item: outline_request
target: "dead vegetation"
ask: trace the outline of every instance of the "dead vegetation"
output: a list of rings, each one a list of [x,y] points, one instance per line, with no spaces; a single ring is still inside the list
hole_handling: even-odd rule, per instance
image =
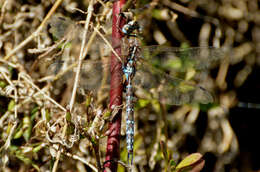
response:
[[[105,160],[106,143],[107,129],[107,123],[114,118],[114,114],[125,105],[108,110],[109,82],[109,66],[107,61],[113,48],[110,43],[111,30],[112,2],[96,1],[92,0],[88,1],[58,0],[32,1],[0,0],[0,130],[1,135],[0,142],[0,165],[3,171],[102,171]],[[134,13],[143,28],[143,45],[160,44],[171,46],[179,46],[185,43],[191,46],[212,46],[220,48],[226,52],[224,59],[210,72],[201,74],[200,83],[215,94],[215,103],[206,105],[188,105],[169,107],[159,103],[153,99],[141,99],[136,102],[135,115],[136,125],[134,171],[156,171],[169,170],[173,165],[169,163],[178,162],[186,156],[194,152],[214,156],[215,160],[204,157],[206,171],[225,171],[228,165],[230,171],[252,170],[249,164],[238,164],[239,154],[239,142],[229,120],[230,109],[236,106],[239,101],[237,90],[244,85],[250,75],[258,65],[260,30],[259,2],[255,0],[237,0],[207,1],[202,0],[184,1],[157,0],[150,2],[136,1]],[[126,166],[125,129],[123,120],[120,154],[119,171],[123,171]],[[87,69],[85,59],[93,61],[87,71],[81,73],[81,69]],[[238,65],[242,67],[234,71],[231,80],[228,75],[230,70]],[[140,89],[135,92],[137,97],[146,94]],[[84,83],[89,83],[88,88],[93,92],[86,92]],[[94,63],[97,59],[102,59],[103,63]],[[213,162],[213,168],[206,163]],[[103,73],[102,78],[98,78],[98,74]],[[165,157],[164,150],[169,157]],[[76,71],[70,72],[73,67]]]

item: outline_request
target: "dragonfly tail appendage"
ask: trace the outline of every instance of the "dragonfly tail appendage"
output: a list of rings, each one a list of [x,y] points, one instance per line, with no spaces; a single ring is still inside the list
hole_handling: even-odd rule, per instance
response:
[[[127,160],[128,166],[129,164],[130,169],[133,169],[131,167],[133,164],[133,152],[128,152]]]

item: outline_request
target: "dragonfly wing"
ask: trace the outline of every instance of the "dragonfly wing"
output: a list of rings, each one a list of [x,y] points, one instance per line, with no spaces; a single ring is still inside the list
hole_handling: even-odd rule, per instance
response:
[[[81,69],[79,83],[79,88],[83,89],[86,91],[90,91],[95,92],[99,89],[102,84],[104,85],[108,83],[109,83],[110,79],[109,75],[109,66],[107,63],[100,60],[94,61],[89,60],[85,60],[82,64]],[[74,61],[75,62],[70,62],[58,61],[60,62],[55,62],[48,67],[49,74],[53,75],[54,80],[58,82],[61,85],[65,83],[70,84],[74,84],[74,79],[76,71],[77,65],[78,63]]]
[[[137,66],[137,71],[134,80],[134,84],[150,92],[155,90],[158,93],[157,96],[162,103],[173,105],[178,105],[188,103],[194,103],[194,102],[206,104],[212,102],[213,102],[213,98],[211,94],[205,89],[191,82],[186,81],[182,79],[168,75],[163,71],[152,66],[143,60],[142,63]]]
[[[105,75],[107,74],[109,70],[109,66],[101,61],[96,62],[96,61],[92,62],[84,62],[81,69],[80,87],[86,90],[91,91],[98,90],[101,86],[103,84],[107,84],[109,81],[109,75]]]
[[[154,65],[160,66],[160,68],[171,68],[171,70],[179,72],[180,71],[185,71],[186,69],[191,67],[198,70],[204,70],[213,67],[221,61],[219,60],[225,58],[225,54],[223,50],[219,48],[211,47],[203,47],[181,48],[175,47],[153,46],[148,46],[142,48],[142,58],[145,59]]]
[[[170,80],[173,80],[169,78],[166,84],[163,84],[162,88],[159,91],[159,100],[164,103],[172,105],[180,105],[190,103],[199,103],[206,104],[211,103],[213,102],[213,98],[211,94],[205,89],[204,88],[197,85],[194,85],[190,83],[185,83],[185,81],[184,81],[179,85],[173,86],[173,84],[169,83]]]
[[[63,38],[65,38],[71,40],[76,39],[76,38],[81,40],[82,38],[82,33],[84,29],[82,25],[81,21],[74,21],[68,17],[66,17],[60,14],[54,14],[48,23],[50,26],[49,32],[50,32],[55,39],[59,40]],[[110,20],[108,19],[102,28],[108,32],[104,33],[103,34],[104,38],[108,40],[108,42],[111,38],[112,31],[107,31],[110,27],[111,29],[112,20]],[[95,44],[100,43],[104,43],[103,39],[100,36],[96,37],[95,35],[95,42],[92,42]],[[86,38],[89,40],[94,31],[93,29],[89,28]]]

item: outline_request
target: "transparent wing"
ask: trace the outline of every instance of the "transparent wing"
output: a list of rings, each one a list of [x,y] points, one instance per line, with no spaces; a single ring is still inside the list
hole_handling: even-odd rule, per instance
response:
[[[147,63],[143,63],[138,65],[136,74],[134,80],[134,84],[138,87],[140,87],[148,91],[156,92],[155,96],[163,103],[171,105],[179,105],[187,103],[201,103],[205,104],[213,102],[213,98],[211,94],[207,90],[200,86],[195,84],[196,83],[186,81],[182,79],[168,75],[163,71],[152,66]]]
[[[186,71],[189,68],[193,68],[197,70],[203,70],[208,69],[215,66],[215,65],[219,63],[220,60],[224,58],[225,54],[223,50],[219,48],[211,47],[203,47],[181,48],[176,47],[154,46],[148,46],[146,47],[142,47],[141,54],[142,59],[144,59],[150,63],[154,66],[155,66],[162,69],[169,69],[173,71],[180,72]]]
[[[137,72],[134,81],[136,85],[148,91],[155,90],[157,91],[157,95],[160,100],[161,101],[167,104],[178,105],[180,104],[197,102],[206,104],[207,103],[213,102],[213,97],[207,90],[191,81],[186,81],[184,78],[186,77],[187,71],[192,70],[191,69],[197,72],[203,71],[212,67],[219,63],[221,59],[223,59],[225,54],[223,50],[217,48],[211,47],[198,47],[182,49],[173,47],[149,46],[147,47],[143,47],[141,51],[141,57],[137,66]]]
[[[60,14],[56,14],[51,17],[51,18],[49,22],[48,22],[50,27],[49,31],[54,38],[55,39],[59,40],[61,39],[65,39],[69,41],[77,44],[77,43],[81,42],[82,38],[83,31],[84,29],[82,24],[81,21],[76,22],[67,17],[63,16]],[[111,29],[112,20],[109,18],[107,18],[101,30],[103,37],[109,41],[111,38]],[[97,34],[96,33],[94,37],[95,41],[94,44],[98,43],[101,44],[105,44],[102,38]],[[90,38],[94,31],[93,28],[89,27],[86,37],[89,42]]]
[[[99,60],[84,60],[82,64],[80,75],[79,83],[79,87],[80,89],[84,89],[86,91],[90,91],[95,92],[99,90],[102,85],[104,86],[108,84],[110,80],[109,71],[109,67],[108,62]],[[75,61],[71,62],[60,61],[56,61],[49,66],[48,70],[48,74],[53,76],[53,80],[55,80],[57,84],[61,87],[66,83],[67,84],[74,84],[74,80],[76,72],[77,64]]]
[[[187,70],[191,68],[198,70],[204,70],[211,67],[213,63],[217,64],[219,60],[223,58],[224,54],[220,49],[204,47],[200,47],[184,49],[169,47],[149,46],[142,49],[138,63],[136,70],[136,75],[134,79],[134,85],[135,85],[149,91],[156,90],[158,94],[158,98],[164,103],[177,105],[180,104],[197,102],[202,103],[209,103],[213,101],[213,98],[209,92],[205,89],[191,81],[186,81],[182,79]],[[103,62],[100,60],[95,61],[91,60],[83,61],[80,78],[79,87],[85,90],[95,92],[103,85],[108,84],[110,80],[109,61]],[[58,83],[62,84],[66,83],[73,84],[73,80],[76,70],[76,63],[60,61],[57,61],[50,65],[49,70],[50,74],[55,75],[55,79]],[[123,80],[118,84],[123,83]]]

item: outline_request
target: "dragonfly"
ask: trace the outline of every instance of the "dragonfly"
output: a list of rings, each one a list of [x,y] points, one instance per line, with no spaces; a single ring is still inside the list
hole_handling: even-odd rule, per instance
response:
[[[149,46],[143,47],[138,47],[134,46],[129,48],[129,54],[121,56],[126,62],[122,66],[122,72],[123,76],[121,80],[118,84],[124,84],[126,93],[126,123],[127,147],[130,158],[133,153],[134,119],[133,115],[134,109],[134,90],[142,90],[149,93],[160,102],[170,105],[178,105],[194,103],[201,103],[206,104],[211,103],[215,100],[209,91],[192,80],[185,80],[185,76],[189,70],[194,70],[199,73],[205,71],[209,68],[213,67],[223,56],[223,52],[216,48],[210,47],[198,47],[183,49],[172,47]],[[109,60],[84,60],[81,70],[81,75],[79,84],[79,88],[88,91],[97,92],[102,86],[103,79],[107,86],[110,80],[109,75],[106,76],[109,71]],[[61,78],[57,78],[57,82],[60,84],[68,84],[68,81],[74,76],[76,65],[68,70],[69,66],[73,66],[77,62],[72,60],[66,61],[56,61],[51,64],[48,70],[51,75],[56,75],[63,74]],[[141,98],[145,99],[148,95],[137,95]],[[129,163],[132,164],[132,159]]]
[[[195,72],[203,72],[216,65],[220,59],[223,58],[223,53],[220,49],[212,47],[201,47],[185,48],[183,49],[176,47],[145,46],[138,50],[136,56],[139,56],[136,62],[135,71],[135,75],[132,82],[135,88],[154,93],[153,91],[158,91],[157,99],[161,102],[171,105],[181,105],[187,103],[202,103],[206,104],[214,101],[211,93],[201,86],[196,84],[194,80],[184,80],[188,70],[195,70]],[[102,60],[101,59],[95,60],[84,60],[81,70],[81,76],[79,86],[83,90],[95,92],[98,91],[102,84],[102,81],[109,70],[109,65],[110,63],[108,59]],[[56,81],[61,85],[65,83],[72,78],[76,67],[76,60],[59,60],[51,62],[51,63],[48,69],[48,74],[53,76],[52,79]],[[108,84],[110,80],[110,76],[106,76],[106,84]],[[127,55],[122,55],[123,59],[127,57]],[[124,82],[124,77],[122,79],[120,84]]]
[[[156,98],[161,103],[172,105],[178,105],[194,103],[201,103],[206,104],[211,103],[215,100],[209,91],[192,80],[188,77],[188,73],[193,73],[193,79],[197,75],[195,74],[206,71],[210,68],[215,66],[224,56],[224,52],[220,49],[212,47],[197,47],[187,48],[156,46],[139,46],[137,43],[136,38],[133,39],[129,38],[130,45],[127,51],[121,56],[122,66],[122,80],[117,84],[124,84],[125,88],[126,96],[126,140],[128,155],[128,164],[132,165],[133,163],[134,126],[134,94],[135,90],[143,90],[143,92],[147,92],[152,98]],[[108,84],[110,79],[108,73],[110,65],[109,60],[91,59],[91,56],[89,60],[84,60],[81,71],[81,75],[79,84],[79,88],[86,91],[97,92],[104,83]],[[70,59],[52,61],[47,71],[50,75],[55,76],[54,78],[60,86],[64,84],[70,84],[72,83],[67,81],[73,78],[76,66],[76,60]],[[130,38],[133,30],[131,30],[131,24],[133,24],[136,29],[139,29],[136,22],[131,22],[126,24],[122,31]],[[138,95],[139,98],[147,98],[147,94],[143,95]]]

